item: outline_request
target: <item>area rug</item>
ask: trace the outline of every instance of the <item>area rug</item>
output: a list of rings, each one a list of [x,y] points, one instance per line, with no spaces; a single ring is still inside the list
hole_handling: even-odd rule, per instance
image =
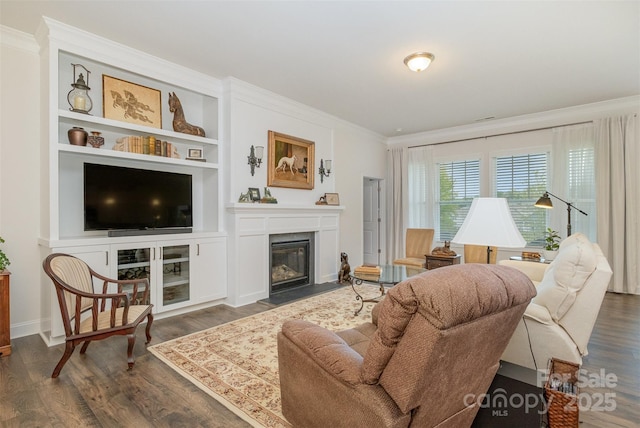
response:
[[[268,311],[149,347],[153,354],[250,424],[257,427],[291,427],[282,415],[281,408],[277,354],[277,333],[286,319],[304,319],[334,331],[349,328],[370,320],[370,311],[375,303],[365,303],[364,309],[356,316],[353,312],[361,306],[350,286],[275,308]],[[379,287],[364,284],[355,286],[364,299],[379,296]]]

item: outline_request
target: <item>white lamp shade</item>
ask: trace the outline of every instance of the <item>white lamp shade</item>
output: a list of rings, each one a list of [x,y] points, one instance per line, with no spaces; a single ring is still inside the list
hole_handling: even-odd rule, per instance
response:
[[[521,248],[525,246],[526,242],[519,231],[511,215],[507,200],[503,198],[475,198],[465,219],[462,225],[453,239],[452,243],[513,248]]]
[[[255,155],[257,159],[261,159],[263,158],[264,148],[263,146],[256,146],[255,149]]]

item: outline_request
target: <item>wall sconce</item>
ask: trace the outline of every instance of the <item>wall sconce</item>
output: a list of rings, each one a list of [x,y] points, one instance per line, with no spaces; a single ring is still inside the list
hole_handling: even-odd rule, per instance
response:
[[[327,160],[323,162],[322,158],[320,161],[319,173],[321,178],[321,183],[323,182],[323,178],[325,177],[329,177],[329,176],[331,172],[332,161],[331,160]],[[325,165],[326,163],[326,167],[325,169]]]
[[[73,89],[68,93],[67,98],[68,102],[71,107],[71,111],[80,113],[89,114],[89,112],[92,108],[92,101],[88,93],[89,88],[88,84],[90,71],[80,64],[71,64],[73,67],[74,81],[71,85]],[[81,67],[87,74],[87,81],[85,82],[82,72],[76,79],[76,67]]]
[[[264,148],[263,146],[256,146],[254,150],[253,144],[250,149],[250,154],[248,157],[248,163],[251,167],[251,175],[254,176],[256,166],[259,168],[262,161]]]

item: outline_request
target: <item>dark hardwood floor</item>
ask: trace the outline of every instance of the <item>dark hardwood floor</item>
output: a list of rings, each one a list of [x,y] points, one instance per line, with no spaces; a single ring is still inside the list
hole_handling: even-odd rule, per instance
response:
[[[63,369],[58,379],[50,379],[51,372],[62,354],[63,346],[48,348],[37,335],[14,339],[12,343],[12,355],[0,359],[0,427],[49,427],[53,426],[74,427],[182,427],[245,427],[249,425],[145,350],[143,327],[139,330],[135,349],[136,363],[132,371],[126,371],[126,338],[118,337],[91,344],[83,357],[77,350]],[[617,386],[607,391],[615,394],[615,411],[581,411],[581,428],[602,427],[637,427],[640,419],[640,297],[607,293],[583,366],[589,372],[599,373],[601,368],[618,376]],[[152,334],[155,344],[269,309],[267,305],[254,304],[235,309],[224,305],[153,322]],[[598,388],[592,392],[604,392]]]

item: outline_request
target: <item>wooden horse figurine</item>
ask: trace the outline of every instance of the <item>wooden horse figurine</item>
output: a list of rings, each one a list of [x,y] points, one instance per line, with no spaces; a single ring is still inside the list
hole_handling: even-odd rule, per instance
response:
[[[186,121],[181,103],[175,93],[169,93],[169,102],[170,112],[174,113],[173,123],[173,127],[174,131],[183,133],[205,137],[205,132],[203,128],[190,124]]]

